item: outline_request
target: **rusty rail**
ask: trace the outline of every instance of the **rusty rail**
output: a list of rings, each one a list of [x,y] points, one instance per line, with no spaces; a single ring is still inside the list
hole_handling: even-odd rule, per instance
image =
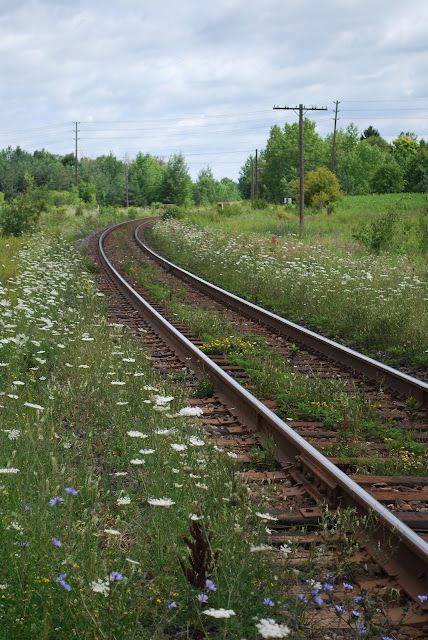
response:
[[[104,248],[104,240],[111,232],[128,223],[124,222],[107,228],[99,238],[98,247],[100,259],[107,272],[132,305],[142,312],[155,331],[176,354],[189,366],[203,375],[208,375],[213,382],[217,393],[234,408],[233,412],[249,426],[273,438],[278,448],[280,460],[288,462],[297,460],[328,489],[329,495],[334,495],[338,506],[353,506],[360,514],[374,517],[375,525],[370,533],[373,550],[385,551],[385,560],[377,559],[390,575],[395,575],[401,586],[412,599],[417,602],[417,596],[428,591],[428,544],[307,442],[289,426],[225,372],[186,338],[153,308],[122,276],[109,261]]]
[[[156,252],[144,241],[139,237],[139,230],[143,231],[156,222],[159,218],[148,218],[135,231],[135,239],[140,248],[163,268],[229,308],[271,329],[282,336],[295,341],[347,367],[353,372],[378,381],[385,386],[406,397],[412,397],[420,403],[422,407],[428,408],[428,384],[414,377],[393,368],[332,340],[327,338],[233,294],[195,275],[166,259]]]

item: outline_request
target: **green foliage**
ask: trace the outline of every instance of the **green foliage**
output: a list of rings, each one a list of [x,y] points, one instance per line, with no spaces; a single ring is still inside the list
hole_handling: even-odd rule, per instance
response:
[[[41,212],[47,209],[46,194],[44,191],[35,187],[33,178],[27,173],[25,175],[26,186],[24,192],[12,200],[12,202],[3,205],[0,211],[0,226],[4,235],[8,235],[19,236],[30,231],[37,225]]]
[[[130,164],[129,173],[129,189],[130,199],[133,204],[140,206],[148,206],[161,199],[161,191],[165,170],[165,164],[158,159],[148,154],[139,153],[136,157],[135,161]]]
[[[253,206],[254,208],[260,210],[265,210],[267,207],[268,209],[269,204],[267,200],[263,198],[258,198],[254,201]]]
[[[164,220],[169,219],[176,219],[182,217],[182,209],[178,206],[174,205],[170,205],[168,206],[164,206],[161,214],[161,218]]]
[[[80,181],[79,186],[79,197],[87,204],[91,207],[95,207],[97,203],[96,194],[96,185],[92,182]]]
[[[371,252],[378,253],[383,250],[387,250],[391,245],[393,241],[399,217],[398,213],[393,210],[389,210],[376,218],[368,224],[363,226],[359,231],[354,234],[354,237],[367,247]]]
[[[396,162],[386,162],[378,167],[372,176],[371,183],[372,190],[377,193],[399,193],[403,191],[404,187],[404,174],[402,168]]]
[[[304,192],[305,202],[316,208],[321,209],[330,204],[339,200],[343,197],[337,176],[331,171],[324,166],[319,169],[312,171],[305,175]]]
[[[196,205],[207,205],[217,201],[217,183],[213,176],[211,168],[207,167],[206,169],[202,169],[199,173],[197,182],[193,186],[193,198]]]
[[[166,166],[161,191],[161,196],[164,202],[185,206],[190,204],[192,200],[192,182],[183,156],[180,154],[171,156]]]

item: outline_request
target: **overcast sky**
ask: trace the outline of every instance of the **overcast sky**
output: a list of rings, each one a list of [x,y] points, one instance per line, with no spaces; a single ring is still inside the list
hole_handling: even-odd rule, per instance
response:
[[[272,111],[273,105],[314,104],[330,108],[313,116],[322,135],[332,131],[334,100],[340,100],[339,127],[355,122],[361,131],[371,123],[389,140],[405,129],[428,139],[428,0],[212,0],[150,0],[0,0],[0,115],[0,147],[19,144],[28,151],[43,147],[57,154],[74,151],[74,121],[79,121],[79,155],[94,156],[112,152],[121,157],[142,151],[166,157],[175,152],[183,151],[194,178],[200,168],[209,164],[218,178],[225,176],[237,178],[241,164],[252,150],[264,147],[271,124],[297,121],[294,112]]]

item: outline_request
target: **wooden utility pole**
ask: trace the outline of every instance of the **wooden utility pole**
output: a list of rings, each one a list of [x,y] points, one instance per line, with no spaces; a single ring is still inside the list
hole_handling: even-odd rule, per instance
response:
[[[125,175],[125,179],[126,199],[126,207],[128,210],[129,206],[129,161],[128,156],[129,155],[125,154],[124,163]]]
[[[317,107],[315,106],[307,107],[300,103],[298,107],[290,107],[286,106],[282,107],[276,106],[273,107],[274,110],[291,110],[298,112],[299,118],[299,217],[300,233],[302,233],[304,228],[304,124],[303,115],[308,111],[323,111],[327,110],[327,107]]]
[[[332,146],[332,160],[331,162],[332,170],[335,174],[337,171],[336,147],[336,136],[337,128],[338,112],[338,108],[339,102],[337,99],[335,102],[335,107],[334,128]]]
[[[78,167],[78,126],[79,122],[76,121],[75,124],[75,183],[77,189],[78,187],[79,180]]]
[[[254,199],[257,200],[258,196],[258,149],[256,149],[255,154],[255,180],[254,195]]]
[[[252,206],[254,202],[254,185],[255,187],[254,180],[254,162],[252,156],[251,158],[251,188],[250,192],[251,196],[251,202]]]

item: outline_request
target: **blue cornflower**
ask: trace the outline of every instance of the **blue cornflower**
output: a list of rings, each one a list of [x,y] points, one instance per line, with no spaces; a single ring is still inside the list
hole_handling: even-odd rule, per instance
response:
[[[51,540],[52,545],[58,548],[60,548],[62,545],[62,543],[58,538],[54,537]]]
[[[62,573],[64,574],[60,574],[55,580],[64,590],[69,591],[71,590],[71,585],[66,582],[65,579],[67,577],[67,573]]]
[[[354,598],[354,602],[358,604],[362,602],[364,598],[363,597],[360,593],[359,595],[358,595]]]
[[[332,593],[334,591],[334,587],[331,583],[325,582],[323,586],[324,591],[328,593]]]
[[[57,505],[57,504],[61,504],[64,503],[64,499],[60,496],[55,496],[49,500],[49,506],[53,507]]]
[[[208,579],[206,581],[206,588],[210,591],[214,592],[218,589],[217,588],[215,584],[212,580]]]
[[[123,580],[124,578],[124,576],[118,572],[116,571],[114,571],[110,573],[110,581],[113,582],[118,582]]]
[[[208,601],[208,595],[204,594],[205,593],[201,593],[197,595],[197,597],[198,601],[202,603],[207,603]]]
[[[267,597],[263,599],[263,604],[270,607],[274,607],[275,605],[274,601],[273,601],[269,598]]]
[[[422,594],[421,594],[417,596],[417,597],[422,605],[428,601],[428,595]]]
[[[299,601],[305,604],[308,604],[308,600],[304,593],[299,593],[297,597]]]
[[[321,606],[325,603],[324,602],[321,596],[317,595],[314,598],[314,602],[317,606]]]
[[[354,589],[353,585],[347,582],[343,582],[343,587],[345,591],[352,591]]]
[[[77,495],[78,493],[78,492],[75,488],[71,487],[67,487],[66,489],[65,487],[65,493],[67,493],[69,495]]]
[[[172,601],[168,603],[167,606],[168,609],[172,609],[177,608],[177,603],[174,601]]]

